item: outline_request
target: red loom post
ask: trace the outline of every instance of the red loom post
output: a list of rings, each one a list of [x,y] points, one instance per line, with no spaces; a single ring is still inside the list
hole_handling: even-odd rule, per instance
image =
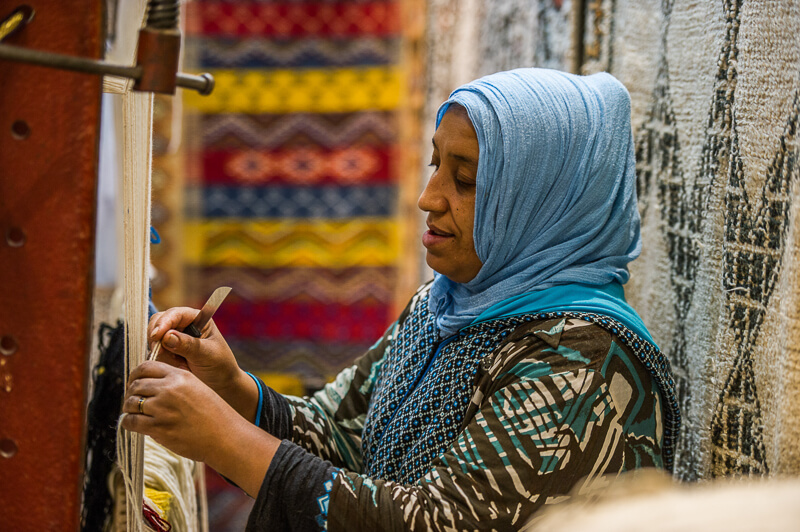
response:
[[[86,388],[90,347],[101,77],[0,60],[0,513],[3,530],[77,530],[79,526],[83,461]],[[39,0],[30,4],[35,10],[34,18],[25,28],[3,41],[8,45],[100,59],[103,47],[103,1]],[[4,18],[22,3],[18,0],[0,0],[0,17]]]

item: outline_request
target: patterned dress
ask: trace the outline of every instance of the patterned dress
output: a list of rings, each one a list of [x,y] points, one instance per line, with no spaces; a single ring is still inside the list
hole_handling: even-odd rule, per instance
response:
[[[283,397],[264,387],[258,425],[283,440],[267,473],[248,524],[248,530],[505,530],[521,528],[545,505],[565,500],[571,491],[606,482],[606,476],[641,467],[671,467],[674,438],[680,421],[669,365],[657,348],[612,319],[594,314],[560,312],[514,316],[473,324],[441,342],[428,307],[428,284],[416,294],[398,320],[366,354],[321,391],[308,398]]]

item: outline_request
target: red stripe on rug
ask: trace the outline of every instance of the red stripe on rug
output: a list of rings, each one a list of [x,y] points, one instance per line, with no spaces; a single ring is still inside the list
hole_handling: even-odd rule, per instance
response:
[[[261,36],[277,38],[298,37],[332,37],[383,36],[399,35],[400,29],[400,12],[397,2],[343,3],[283,3],[245,2],[235,3],[207,1],[193,2],[194,16],[189,18],[188,32],[208,36]]]
[[[391,321],[391,306],[378,304],[356,304],[352,305],[324,304],[313,302],[265,302],[253,303],[241,301],[227,301],[213,319],[224,336],[269,339],[309,339],[318,342],[373,342],[381,336]]]
[[[392,183],[395,179],[392,163],[396,151],[392,146],[369,147],[352,147],[333,149],[313,146],[271,150],[208,150],[202,153],[202,182],[206,184],[238,184],[251,185],[274,184],[290,184],[295,185]]]

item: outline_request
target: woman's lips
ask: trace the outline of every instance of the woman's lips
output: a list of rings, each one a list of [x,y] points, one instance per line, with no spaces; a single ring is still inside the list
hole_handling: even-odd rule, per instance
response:
[[[422,242],[424,247],[429,248],[438,244],[440,244],[454,237],[453,235],[444,233],[435,232],[431,230],[425,231],[422,236]]]

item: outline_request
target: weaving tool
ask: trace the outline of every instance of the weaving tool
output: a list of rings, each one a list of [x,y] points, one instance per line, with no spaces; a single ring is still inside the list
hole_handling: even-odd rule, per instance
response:
[[[195,318],[182,332],[195,338],[200,338],[203,330],[226,297],[231,291],[231,287],[218,287],[212,294],[203,306]],[[156,359],[161,347],[161,341],[154,348],[149,357],[152,360]]]

